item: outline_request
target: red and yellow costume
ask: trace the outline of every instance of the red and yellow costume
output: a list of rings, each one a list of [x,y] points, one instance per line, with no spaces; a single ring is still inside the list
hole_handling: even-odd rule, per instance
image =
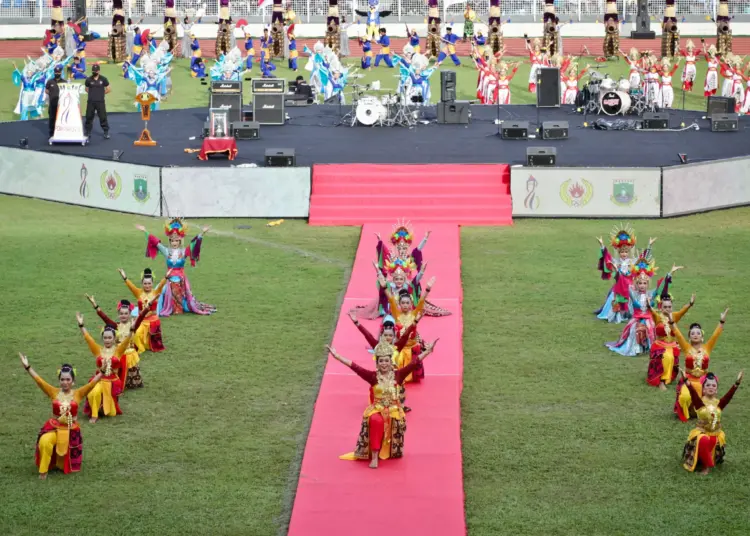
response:
[[[710,355],[723,330],[723,324],[720,323],[708,341],[697,348],[693,347],[684,337],[676,325],[671,326],[679,345],[685,356],[685,366],[688,382],[700,397],[702,394],[702,382],[710,364]],[[693,408],[691,394],[682,379],[677,386],[677,397],[674,407],[674,412],[682,422],[686,422],[690,419]]]
[[[687,471],[694,472],[699,465],[706,469],[712,468],[722,463],[725,453],[726,438],[721,426],[721,418],[723,410],[731,400],[738,387],[737,382],[719,401],[715,398],[701,397],[689,381],[686,385],[697,415],[696,427],[690,432],[683,451],[683,466]]]
[[[157,310],[159,296],[167,282],[166,278],[162,279],[157,287],[148,292],[143,289],[138,287],[126,278],[125,283],[138,302],[139,311],[149,310],[140,326],[137,329],[133,340],[138,352],[142,353],[146,351],[159,352],[164,350],[160,320],[156,312]]]
[[[341,456],[342,460],[370,460],[373,452],[378,452],[379,459],[399,458],[403,456],[406,423],[404,410],[399,400],[399,388],[419,364],[416,359],[401,370],[392,370],[387,374],[365,369],[354,363],[351,364],[351,369],[370,385],[371,403],[364,411],[361,428],[355,451]],[[391,356],[394,350],[392,346],[380,342],[375,349],[375,357]]]
[[[110,318],[97,306],[95,309],[99,317],[104,321],[105,325],[115,330],[115,337],[116,343],[120,343],[126,338],[131,339],[131,343],[122,357],[126,358],[121,360],[119,376],[124,388],[129,389],[143,387],[143,382],[141,377],[139,368],[140,358],[135,345],[131,338],[131,328],[136,320],[131,317],[127,322],[123,323],[114,321]],[[133,305],[128,302],[121,302],[117,304],[117,311],[126,306],[132,313]]]
[[[650,308],[650,312],[655,326],[655,332],[656,338],[650,347],[650,360],[646,380],[648,384],[657,387],[663,382],[669,384],[676,379],[679,362],[680,350],[669,324],[668,316],[663,311]],[[671,314],[675,325],[685,315],[690,308],[689,304],[678,311]]]
[[[93,418],[98,418],[100,409],[105,416],[113,417],[122,414],[118,401],[123,389],[123,384],[118,374],[121,366],[121,359],[131,340],[128,338],[115,346],[108,348],[99,345],[88,332],[84,332],[84,337],[92,354],[96,359],[96,369],[103,374],[100,382],[88,393],[84,411],[88,415]]]
[[[35,452],[35,462],[39,469],[39,474],[46,474],[51,464],[67,474],[80,471],[82,462],[83,442],[80,428],[77,422],[77,417],[80,404],[94,388],[98,385],[97,381],[92,381],[79,389],[71,390],[67,393],[47,383],[38,375],[32,374],[33,378],[42,391],[52,400],[52,410],[55,417],[46,421],[39,432]]]
[[[399,361],[398,365],[400,369],[411,364],[414,357],[418,356],[422,349],[422,342],[416,330],[416,318],[422,314],[425,308],[426,298],[429,293],[429,287],[423,293],[417,305],[407,312],[401,311],[399,304],[400,297],[395,295],[389,290],[386,291],[393,317],[396,321],[396,334],[407,332],[411,333],[404,347],[399,353]],[[403,381],[418,383],[424,378],[424,368],[422,364],[418,362],[413,375],[407,375]]]

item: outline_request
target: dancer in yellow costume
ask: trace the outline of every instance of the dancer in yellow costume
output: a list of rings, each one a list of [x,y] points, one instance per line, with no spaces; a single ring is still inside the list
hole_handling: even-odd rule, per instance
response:
[[[669,325],[668,315],[672,315],[675,325],[682,318],[695,303],[695,295],[691,296],[690,302],[677,312],[673,312],[673,304],[672,297],[665,288],[661,297],[657,299],[659,308],[654,310],[649,302],[649,310],[655,326],[655,339],[650,349],[650,360],[646,380],[648,384],[663,390],[667,389],[666,385],[671,383],[676,377],[680,351],[674,335]]]
[[[148,310],[147,315],[135,334],[134,341],[138,352],[142,353],[146,351],[159,352],[164,350],[160,320],[157,314],[158,299],[168,280],[169,272],[154,290],[153,285],[153,275],[150,268],[146,268],[143,273],[141,282],[143,286],[139,288],[129,280],[123,269],[118,270],[126,285],[138,302],[138,311]]]

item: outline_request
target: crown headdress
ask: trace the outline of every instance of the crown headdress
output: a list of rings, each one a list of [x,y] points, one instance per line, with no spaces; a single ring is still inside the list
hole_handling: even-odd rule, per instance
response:
[[[651,256],[647,256],[642,253],[638,257],[632,268],[632,272],[635,281],[650,280],[655,274],[658,268],[655,264],[655,260]]]
[[[385,268],[391,276],[399,272],[407,275],[416,269],[416,265],[411,258],[405,260],[401,258],[395,258],[397,259],[388,260],[385,264]]]
[[[182,218],[172,218],[165,226],[165,232],[167,236],[171,237],[175,235],[179,236],[180,238],[184,238],[186,233],[188,229],[188,225],[184,222]]]
[[[610,244],[616,249],[630,249],[634,247],[636,243],[636,237],[632,228],[629,224],[625,225],[615,226],[610,235]]]
[[[410,227],[410,223],[405,220],[401,220],[396,223],[393,227],[393,232],[391,236],[391,242],[394,246],[402,242],[408,244],[412,244],[413,238]]]
[[[376,358],[381,357],[387,357],[392,358],[394,349],[392,345],[382,340],[374,347],[374,354]]]

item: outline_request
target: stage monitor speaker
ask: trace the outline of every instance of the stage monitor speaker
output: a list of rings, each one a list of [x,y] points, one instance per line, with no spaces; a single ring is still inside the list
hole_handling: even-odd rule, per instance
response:
[[[437,104],[438,124],[470,124],[470,105],[469,101],[454,101],[452,102],[441,102]]]
[[[207,121],[205,121],[203,126],[202,137],[205,138],[209,136],[210,130],[210,123]]]
[[[456,71],[440,71],[441,87],[441,102],[452,102],[456,100]]]
[[[560,70],[557,68],[540,68],[537,72],[536,91],[538,107],[559,107],[561,98],[561,85]]]
[[[711,132],[738,132],[738,115],[734,114],[715,114],[711,115]]]
[[[527,150],[527,165],[532,167],[555,166],[556,162],[556,148],[552,147],[529,147]]]
[[[296,166],[296,158],[294,149],[267,149],[265,152],[265,167],[292,167]]]
[[[566,121],[562,121],[558,122],[542,122],[542,139],[568,139],[569,135],[569,123]]]
[[[650,29],[650,18],[648,6],[650,0],[638,0],[637,5],[636,26],[636,30],[631,32],[631,39],[655,39],[655,32]]]
[[[285,96],[282,94],[255,94],[253,98],[253,120],[261,125],[283,125],[285,122]]]
[[[501,133],[502,139],[509,140],[528,140],[529,122],[523,121],[518,121],[516,122],[504,122],[501,129]]]
[[[234,138],[240,140],[254,140],[259,138],[260,125],[256,122],[246,122],[237,122],[231,123],[231,133]]]
[[[734,98],[732,97],[709,96],[707,102],[707,115],[720,114],[728,114],[735,113],[735,106],[736,102]]]
[[[241,81],[212,81],[210,88],[210,97],[209,108],[224,108],[228,110],[228,118],[230,123],[241,120],[242,110],[242,99],[243,93]]]
[[[643,129],[651,130],[664,129],[669,129],[669,113],[665,112],[644,112],[643,117]]]

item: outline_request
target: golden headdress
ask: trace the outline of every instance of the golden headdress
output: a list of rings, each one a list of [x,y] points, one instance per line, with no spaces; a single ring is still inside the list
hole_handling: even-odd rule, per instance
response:
[[[165,224],[165,232],[167,236],[172,237],[174,234],[181,238],[184,238],[186,233],[188,229],[188,225],[184,221],[182,218],[173,218]]]
[[[618,250],[631,250],[636,244],[636,237],[632,228],[629,224],[625,225],[620,225],[614,227],[610,234],[610,242],[613,247]]]
[[[376,360],[380,357],[385,357],[392,358],[394,350],[394,346],[382,340],[374,347],[374,353]]]

